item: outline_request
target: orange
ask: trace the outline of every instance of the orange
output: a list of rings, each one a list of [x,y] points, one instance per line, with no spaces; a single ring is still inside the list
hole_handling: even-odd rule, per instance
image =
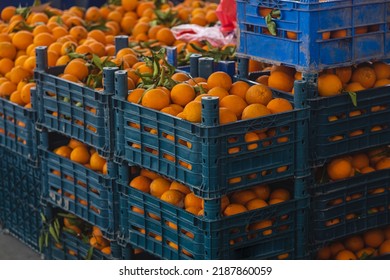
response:
[[[180,191],[171,189],[168,189],[162,194],[160,198],[161,200],[174,205],[180,208],[183,208],[184,203],[183,202],[184,195]]]
[[[381,256],[387,254],[389,254],[390,252],[390,240],[388,240],[390,239],[386,240],[380,245],[379,250],[379,255]]]
[[[264,184],[262,185],[258,185],[254,186],[251,188],[249,189],[252,191],[256,194],[256,197],[261,199],[263,200],[267,200],[269,197],[270,193],[270,189],[268,185]]]
[[[240,97],[236,95],[229,95],[221,99],[219,103],[220,105],[220,107],[224,107],[228,109],[234,113],[238,119],[241,118],[242,113],[243,111],[248,105],[243,98]]]
[[[70,157],[70,153],[71,155],[72,149],[70,147],[66,146],[62,146],[54,150],[54,153],[62,157],[68,158],[69,159]]]
[[[142,17],[144,12],[148,10],[149,9],[154,9],[156,8],[154,3],[152,2],[146,1],[142,1],[140,2],[139,2],[136,8],[136,12],[138,16],[138,17]]]
[[[269,85],[268,81],[270,76],[268,75],[261,75],[263,76],[259,76],[256,80],[256,82],[264,85],[267,86]]]
[[[169,190],[171,182],[166,179],[161,177],[153,180],[150,185],[150,194],[153,196],[160,198],[162,194],[168,190]]]
[[[13,68],[10,73],[10,79],[14,84],[18,84],[21,81],[29,78],[32,74],[27,70],[19,66],[17,66]],[[26,64],[26,63],[27,62],[23,63]]]
[[[254,85],[249,88],[246,93],[245,98],[246,102],[249,104],[255,104],[255,103],[264,105],[265,107],[272,99],[272,92],[267,86],[260,84],[256,85]]]
[[[106,163],[106,160],[100,156],[100,155],[96,152],[91,155],[89,163],[90,163],[91,169],[96,171],[103,172],[103,168]]]
[[[220,107],[219,110],[219,124],[221,125],[234,122],[237,121],[237,117],[235,113],[229,110],[228,108]]]
[[[263,116],[270,115],[271,113],[267,107],[261,104],[250,104],[243,110],[241,118],[243,120],[254,118],[262,117]]]
[[[379,79],[381,80],[377,80],[374,85],[373,87],[375,88],[376,87],[380,87],[385,86],[390,84],[390,79]]]
[[[184,119],[190,122],[199,123],[201,122],[201,116],[202,106],[200,101],[191,101],[185,106],[182,113],[180,113]]]
[[[390,157],[385,157],[383,158],[377,162],[375,167],[377,171],[378,170],[386,169],[390,168]]]
[[[101,236],[94,236],[90,238],[90,245],[95,248],[99,250],[100,250],[108,246],[109,244],[109,242]]]
[[[293,89],[294,85],[294,80],[293,76],[289,75],[284,72],[280,71],[273,71],[268,79],[268,86],[282,91],[289,92]]]
[[[244,205],[248,202],[252,200],[257,198],[256,194],[253,191],[249,190],[243,190],[235,192],[234,192],[229,199],[231,203],[239,204]]]
[[[15,33],[15,34],[12,38],[12,42],[14,45],[14,46],[20,50],[26,50],[28,46],[32,44],[33,43],[33,39],[34,37],[32,33],[28,31],[22,30],[20,31]]]
[[[357,258],[355,254],[349,250],[344,250],[340,251],[336,256],[335,259],[338,260],[356,260]]]
[[[6,76],[5,75],[9,72],[10,72],[15,65],[13,60],[12,60],[8,58],[3,58],[1,59],[0,60],[0,75]],[[19,59],[18,57],[17,61]]]
[[[240,204],[230,203],[232,204],[227,205],[224,211],[223,210],[223,215],[226,216],[230,216],[242,213],[247,211],[247,208],[244,206]]]
[[[90,158],[90,154],[87,147],[83,146],[79,146],[72,150],[70,157],[71,160],[81,164],[85,164],[89,163]]]
[[[229,93],[226,89],[216,86],[218,87],[214,87],[209,90],[208,89],[207,95],[210,96],[214,96],[219,97],[219,100],[221,100],[229,95]]]
[[[266,207],[268,206],[267,202],[261,199],[257,198],[256,198],[249,201],[245,204],[245,206],[248,210],[252,210],[261,208]]]
[[[373,68],[368,66],[358,66],[353,72],[352,74],[351,81],[360,83],[364,88],[371,88],[374,86],[376,79],[376,74]]]
[[[20,96],[20,92],[18,91],[14,91],[10,96],[9,100],[14,103],[21,106],[24,106],[25,104],[21,98]]]
[[[344,241],[345,248],[353,252],[356,252],[364,248],[364,241],[362,237],[358,235],[354,235],[349,237]]]
[[[29,83],[25,85],[24,85],[20,93],[20,96],[24,103],[26,104],[31,102],[31,88],[35,87],[37,85],[34,83]]]
[[[272,99],[267,105],[267,108],[272,112],[270,113],[275,114],[293,110],[293,108],[290,102],[287,100],[283,98],[274,98],[276,99]]]
[[[151,26],[149,30],[148,29],[148,34],[147,34],[150,39],[155,40],[157,37],[157,32],[164,27],[161,25],[154,25],[156,26]],[[178,74],[180,73],[175,73]]]
[[[171,191],[172,190],[176,190],[181,192],[186,195],[190,193],[191,193],[191,192],[190,188],[176,181],[173,181],[170,186]]]
[[[143,192],[148,193],[150,192],[150,185],[152,181],[150,178],[143,176],[140,176],[142,175],[136,177],[129,183],[129,187],[130,186]]]
[[[373,248],[377,248],[382,244],[385,239],[385,237],[384,232],[380,229],[372,229],[363,233],[363,237],[365,244],[366,245]]]
[[[0,58],[8,58],[12,60],[14,60],[17,54],[15,46],[12,43],[5,41],[1,42],[0,43]]]
[[[331,252],[331,256],[334,257],[341,251],[345,249],[345,246],[339,241],[335,242],[332,242],[329,247],[329,248]]]
[[[382,62],[376,62],[372,65],[376,75],[376,79],[378,80],[385,79],[389,79],[390,77],[390,65],[386,63]]]
[[[145,107],[157,110],[160,110],[166,107],[170,104],[170,98],[168,94],[164,91],[162,89],[154,88],[156,89],[152,89],[145,92],[142,98],[141,103]]]
[[[35,46],[49,46],[56,41],[53,35],[48,33],[38,33],[34,38],[33,42]]]
[[[334,74],[323,74],[318,77],[318,91],[319,95],[324,97],[328,96],[332,96],[340,94],[343,88],[342,83],[338,76]]]
[[[160,29],[159,29],[156,34],[156,39],[164,45],[168,46],[172,46],[176,40],[172,32],[169,28],[165,27],[164,27]]]
[[[369,158],[366,154],[362,153],[360,153],[352,156],[352,165],[354,168],[361,169],[365,167],[369,167],[370,161],[369,163]]]
[[[88,31],[82,26],[74,26],[69,30],[69,34],[78,42],[80,42],[80,40],[85,39],[88,37]]]
[[[87,66],[86,63],[79,60],[73,60],[69,62],[65,68],[64,73],[65,74],[69,74],[74,76],[78,79],[80,80],[84,80],[89,74],[89,71]]]
[[[232,86],[232,80],[230,76],[226,73],[221,71],[218,71],[213,73],[208,77],[207,82],[208,86],[210,89],[216,87],[221,87],[229,91]]]
[[[203,199],[197,196],[193,193],[191,192],[186,195],[184,199],[184,208],[186,208],[186,209],[191,207],[202,208],[203,203]]]
[[[87,9],[85,13],[85,18],[87,21],[91,21],[95,22],[100,20],[102,17],[101,13],[100,12],[99,8],[92,6]]]
[[[13,16],[14,16],[16,11],[16,7],[12,6],[8,6],[4,8],[1,12],[1,18],[3,21],[8,22],[12,17]]]
[[[350,80],[352,76],[352,68],[349,66],[345,67],[340,67],[335,69],[335,73],[339,78],[343,85],[347,84]]]
[[[286,189],[281,188],[277,188],[277,189],[271,191],[269,199],[271,200],[275,199],[279,199],[283,201],[286,201],[290,199],[290,192]]]
[[[327,173],[330,179],[334,180],[338,180],[345,179],[350,177],[353,170],[353,168],[351,162],[345,159],[341,158],[337,159],[335,159],[330,162],[327,167]]]
[[[68,144],[68,148],[69,146],[72,150],[73,149],[79,146],[85,146],[87,145],[77,140],[72,138],[72,140],[71,138]]]
[[[152,180],[157,179],[155,178],[160,178],[161,176],[154,172],[146,169],[141,169],[140,175],[143,176],[144,176]]]
[[[187,104],[195,98],[195,92],[194,88],[190,85],[185,83],[181,83],[176,85],[171,89],[170,96],[173,103],[183,106],[187,105]]]
[[[243,99],[245,99],[246,93],[250,86],[247,82],[241,81],[237,81],[233,83],[229,91],[229,92],[231,95],[235,95],[240,97]]]
[[[344,89],[345,91],[350,92],[356,92],[358,91],[365,90],[365,89],[360,83],[356,82],[350,82],[352,83],[347,84]]]
[[[134,11],[138,5],[139,1],[137,0],[122,0],[121,3],[123,8],[127,11]]]
[[[141,100],[142,96],[146,89],[138,88],[129,92],[128,96],[127,97],[127,101],[139,104]]]

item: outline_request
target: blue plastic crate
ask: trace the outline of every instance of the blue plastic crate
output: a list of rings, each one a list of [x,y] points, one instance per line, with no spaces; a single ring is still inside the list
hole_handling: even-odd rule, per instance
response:
[[[26,108],[11,102],[8,100],[0,98],[0,145],[19,155],[23,156],[33,162],[37,161],[37,138],[35,128],[36,114],[36,110],[31,108]]]
[[[382,145],[390,144],[390,103],[389,86],[374,88],[356,92],[356,96],[357,106],[354,105],[350,96],[346,93],[330,97],[318,97],[316,75],[309,77],[308,87],[309,95],[307,102],[310,109],[309,134],[309,157],[312,164],[316,166],[322,165],[328,159],[336,156]],[[249,74],[249,81],[253,82],[259,76],[267,73],[261,72]],[[278,92],[279,96],[293,101],[294,95],[284,92]],[[358,133],[356,136],[352,133]]]
[[[312,238],[311,242],[315,244],[330,241],[369,229],[390,224],[390,190],[389,186],[390,178],[390,169],[385,169],[365,174],[357,175],[348,179],[322,184],[316,184],[311,191],[312,193],[312,201],[311,205],[312,213]]]
[[[47,132],[42,132],[40,137],[44,139],[39,147],[39,152],[42,162],[42,196],[43,200],[59,208],[72,213],[90,223],[99,227],[108,238],[112,239],[115,234],[117,226],[116,209],[115,177],[110,175],[104,175],[66,158],[59,156],[51,151],[55,148],[66,144],[69,140],[61,135],[59,140],[56,136],[47,135]]]
[[[0,222],[5,230],[6,229],[13,235],[36,251],[38,250],[38,239],[41,222],[39,213],[41,208],[40,205],[41,183],[41,171],[39,167],[35,167],[29,164],[28,160],[1,147],[0,156],[1,156],[0,169]]]
[[[111,96],[114,94],[114,71],[119,68],[105,68],[104,73],[104,90],[96,90],[89,87],[65,80],[58,77],[59,74],[63,73],[64,66],[47,68],[47,47],[37,47],[37,66],[35,70],[34,75],[37,85],[37,91],[36,96],[33,96],[33,102],[37,103],[38,117],[38,124],[51,130],[59,132],[83,142],[107,153],[113,153],[113,113]]]
[[[246,120],[224,125],[219,125],[215,123],[218,112],[218,99],[211,98],[202,101],[203,107],[202,115],[204,120],[204,124],[195,124],[173,116],[151,109],[127,101],[123,95],[127,96],[127,91],[123,82],[126,78],[126,73],[118,70],[116,94],[114,98],[114,104],[116,111],[116,155],[118,161],[127,161],[181,182],[189,186],[195,194],[205,198],[213,198],[220,197],[228,192],[240,189],[247,185],[278,180],[293,176],[295,172],[295,154],[296,146],[302,140],[298,134],[299,127],[307,120],[306,109],[295,109],[289,112],[271,115],[256,119]],[[248,149],[248,144],[244,138],[245,132],[274,129],[276,135],[256,142],[257,146],[254,150]],[[167,135],[173,136],[174,141],[168,139]],[[278,140],[285,136],[286,142]],[[152,129],[158,133],[150,133]]]
[[[215,220],[208,220],[202,217],[195,216],[184,210],[162,201],[150,195],[124,185],[121,194],[121,227],[123,240],[135,247],[140,248],[162,259],[276,259],[284,254],[288,254],[287,258],[295,259],[296,237],[299,231],[295,216],[299,210],[299,206],[303,201],[293,200],[246,213],[224,218],[219,218]],[[267,219],[274,219],[273,225],[264,230],[272,230],[272,234],[264,236],[262,230],[257,233],[247,231],[249,224]],[[132,211],[132,207],[136,207],[142,210],[144,214]],[[210,234],[216,234],[220,238],[213,240],[209,239]],[[152,219],[149,214],[157,215],[161,220]],[[177,226],[177,229],[169,226],[168,222],[172,223]]]
[[[301,1],[283,0],[274,1],[270,0],[237,0],[237,19],[239,27],[239,40],[237,53],[241,56],[251,57],[255,59],[274,64],[283,64],[294,67],[299,71],[314,72],[327,68],[350,65],[371,60],[380,60],[389,58],[390,42],[390,33],[388,23],[388,19],[390,15],[390,3],[386,0],[334,0],[322,2],[315,0],[305,0]],[[269,34],[264,15],[264,8],[276,9],[280,11],[280,19],[273,19],[276,25],[277,32],[276,36]],[[347,34],[344,38],[323,38],[323,33],[337,30],[346,30]],[[370,32],[360,34],[355,30],[360,27],[368,27]],[[293,32],[297,35],[297,39],[289,39],[286,32]],[[283,46],[282,50],[276,46]]]

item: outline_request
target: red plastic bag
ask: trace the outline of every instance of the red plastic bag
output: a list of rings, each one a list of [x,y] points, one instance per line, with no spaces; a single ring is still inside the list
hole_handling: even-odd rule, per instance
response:
[[[237,22],[237,16],[236,12],[237,8],[235,0],[221,0],[220,3],[217,8],[216,13],[218,18],[221,23],[221,30],[223,33],[227,33],[232,32],[236,28]]]

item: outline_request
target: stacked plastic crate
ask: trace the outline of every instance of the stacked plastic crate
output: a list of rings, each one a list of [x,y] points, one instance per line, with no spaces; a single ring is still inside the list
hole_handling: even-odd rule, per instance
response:
[[[115,242],[118,220],[116,216],[115,168],[112,163],[113,151],[113,119],[112,96],[114,92],[114,73],[117,68],[104,68],[104,90],[93,89],[84,85],[70,82],[57,76],[64,71],[64,67],[47,68],[47,52],[45,47],[37,47],[37,66],[35,72],[35,78],[37,85],[37,93],[33,97],[36,102],[38,110],[37,128],[39,132],[39,154],[41,161],[42,175],[42,199],[47,208],[58,208],[73,214],[101,230],[105,239]],[[71,139],[77,140],[82,145],[89,148],[89,152],[96,151],[101,159],[107,161],[107,173],[100,170],[93,169],[89,166],[74,161],[60,153],[55,152],[56,148],[68,145]],[[67,241],[71,242],[74,246],[83,244],[88,252],[90,245],[81,242],[74,236],[67,235]],[[44,257],[51,258],[56,258],[52,253],[59,250],[52,243],[52,250]],[[63,250],[64,258],[75,258],[75,256],[69,254],[64,245]],[[81,254],[76,258],[82,258]],[[110,259],[113,256],[105,256]],[[50,213],[50,209],[45,209]],[[61,255],[57,251],[56,255]]]
[[[361,63],[381,61],[389,58],[389,30],[388,19],[390,15],[390,1],[351,0],[347,1],[330,0],[280,1],[238,1],[237,5],[240,34],[239,53],[239,77],[248,77],[247,68],[247,58],[253,58],[267,63],[290,66],[303,73],[303,79],[306,84],[307,101],[310,108],[309,143],[309,160],[313,173],[316,167],[322,167],[335,157],[390,144],[390,99],[388,93],[388,85],[356,92],[356,102],[346,92],[329,97],[320,97],[318,91],[318,74],[324,70],[337,67],[357,65]],[[309,225],[311,229],[311,243],[316,247],[338,238],[390,223],[389,209],[390,195],[387,185],[390,179],[388,170],[380,170],[367,174],[358,174],[348,179],[323,183],[315,179],[310,183],[311,203],[311,217]],[[378,187],[384,187],[384,192],[373,192]],[[355,199],[350,198],[355,193],[363,194]],[[291,99],[293,95],[286,93],[280,93]],[[341,200],[337,203],[329,203],[336,198]],[[301,95],[301,91],[295,91],[294,95]],[[276,48],[280,45],[282,49]]]
[[[122,244],[140,248],[160,258],[167,259],[255,259],[302,258],[304,253],[305,217],[308,202],[305,192],[304,161],[297,157],[305,151],[303,140],[306,132],[308,115],[300,99],[293,102],[295,109],[285,113],[223,125],[219,125],[218,108],[218,98],[202,98],[202,123],[197,124],[127,101],[127,75],[125,71],[116,71],[114,105],[116,116],[116,152],[115,159],[119,165],[118,185],[120,196],[120,240]],[[187,187],[196,196],[203,201],[203,212],[199,216],[162,200],[157,196],[130,186],[132,180],[139,174],[139,168],[154,172],[169,182],[174,181]],[[225,198],[235,192],[266,184],[282,183],[290,187],[291,199],[282,203],[226,217],[222,213]],[[268,130],[276,131],[274,135],[248,145],[244,138],[245,133]],[[198,69],[197,73],[212,73],[207,70]],[[287,182],[295,177],[301,178],[292,183]],[[277,141],[283,136],[288,141]],[[269,224],[260,226],[265,220]],[[213,65],[206,59],[208,66]],[[251,225],[260,225],[257,229]]]

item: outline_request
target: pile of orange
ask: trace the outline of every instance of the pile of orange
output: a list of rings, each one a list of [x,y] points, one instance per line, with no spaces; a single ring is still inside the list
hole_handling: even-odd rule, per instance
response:
[[[225,72],[218,71],[213,73],[206,79],[200,77],[190,78],[187,74],[181,73],[174,74],[171,78],[179,82],[171,90],[161,87],[146,91],[142,89],[138,89],[129,93],[127,100],[131,102],[139,103],[145,107],[161,111],[195,123],[201,123],[201,99],[204,97],[219,97],[219,120],[220,124],[225,124],[234,122],[240,120],[244,120],[294,110],[291,104],[288,100],[281,98],[273,98],[272,93],[269,87],[262,85],[255,85],[251,86],[247,83],[243,81],[238,81],[233,83],[231,77]]]
[[[390,254],[390,226],[383,228],[370,229],[363,233],[350,236],[342,240],[332,242],[319,250],[317,253],[317,259],[324,260],[334,259],[337,260],[345,260],[368,259],[389,254]]]

